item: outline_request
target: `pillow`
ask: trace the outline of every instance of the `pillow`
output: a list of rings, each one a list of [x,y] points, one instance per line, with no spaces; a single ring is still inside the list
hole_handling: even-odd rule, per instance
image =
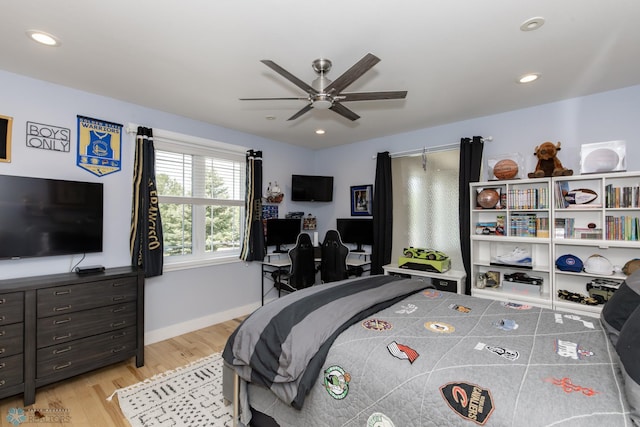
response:
[[[640,328],[640,306],[631,315],[620,332],[616,346],[616,349],[621,363],[625,386],[625,393],[629,404],[631,408],[631,417],[635,425],[640,425],[640,362]]]
[[[619,288],[603,307],[600,318],[601,322],[607,333],[612,343],[616,345],[619,334],[628,318],[640,305],[640,269],[634,272],[621,284]]]

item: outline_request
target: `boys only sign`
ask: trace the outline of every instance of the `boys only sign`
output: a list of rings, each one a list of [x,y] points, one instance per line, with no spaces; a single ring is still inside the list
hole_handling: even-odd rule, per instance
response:
[[[70,129],[27,121],[26,126],[26,143],[27,147],[35,148],[53,151],[66,152],[70,152]]]

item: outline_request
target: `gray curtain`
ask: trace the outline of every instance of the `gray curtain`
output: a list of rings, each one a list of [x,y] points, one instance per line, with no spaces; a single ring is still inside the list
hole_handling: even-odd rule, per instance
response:
[[[471,278],[469,274],[471,265],[470,244],[470,183],[479,181],[482,162],[483,146],[483,138],[475,135],[472,139],[468,138],[462,138],[460,144],[459,190],[460,243],[462,258],[465,270],[467,274],[465,286],[465,294],[471,294]]]
[[[262,211],[262,151],[248,150],[246,154],[246,185],[245,208],[245,225],[240,258],[245,261],[263,261],[265,254],[264,230],[261,217]]]
[[[389,152],[382,152],[377,154],[377,159],[372,209],[373,211],[373,241],[371,261],[371,274],[381,274],[384,272],[382,267],[391,262],[392,240],[393,210],[393,200],[391,166],[391,158]]]
[[[146,277],[161,276],[163,272],[163,238],[162,227],[155,176],[155,153],[152,128],[138,127],[134,165],[132,213],[130,236],[130,253],[133,265],[143,269]]]

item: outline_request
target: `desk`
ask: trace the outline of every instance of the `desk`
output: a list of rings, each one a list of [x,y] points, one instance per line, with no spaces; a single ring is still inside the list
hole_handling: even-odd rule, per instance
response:
[[[392,274],[421,277],[426,277],[431,279],[431,283],[441,290],[451,291],[455,290],[449,285],[449,282],[456,282],[455,289],[458,294],[464,294],[464,284],[466,277],[466,273],[463,271],[451,270],[441,273],[403,268],[401,268],[396,264],[389,264],[382,267],[385,275]]]
[[[279,272],[283,270],[288,270],[290,266],[290,262],[288,254],[273,253],[266,255],[266,260],[261,263],[261,302],[263,306],[265,293],[264,289],[265,277],[275,272]],[[366,266],[370,266],[370,262],[365,259],[347,257],[347,267],[361,267],[363,272],[369,272],[370,268],[366,270]],[[315,258],[316,263],[320,263],[322,258]],[[276,275],[276,280],[280,279],[279,274]],[[280,255],[284,255],[281,258]]]

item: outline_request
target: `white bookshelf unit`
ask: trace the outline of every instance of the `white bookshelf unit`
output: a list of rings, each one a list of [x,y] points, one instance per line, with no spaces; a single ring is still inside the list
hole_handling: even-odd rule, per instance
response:
[[[598,316],[603,305],[588,305],[559,298],[558,291],[563,290],[588,296],[586,284],[596,277],[621,281],[626,277],[619,269],[629,260],[640,257],[640,173],[618,172],[614,173],[533,179],[471,183],[471,259],[472,295],[480,297],[551,308],[583,315]],[[555,259],[566,254],[575,255],[584,262],[593,254],[605,256],[617,269],[613,274],[597,275],[581,272],[559,271],[555,266]],[[539,292],[529,289],[506,289],[503,275],[519,272],[543,278]],[[505,254],[517,247],[530,251],[532,259],[530,268],[495,265],[495,255]],[[561,192],[589,189],[597,195],[597,199],[585,204],[566,204]],[[498,190],[501,196],[501,202],[494,208],[484,208],[478,205],[477,194],[488,187]],[[478,275],[491,271],[500,273],[500,286],[496,288],[477,288]],[[504,220],[504,232],[500,233],[499,224]],[[499,233],[492,227],[495,222]]]
[[[575,255],[585,263],[590,256],[595,254],[605,256],[618,270],[612,275],[595,275],[584,272],[574,273],[554,269],[553,280],[555,291],[553,295],[553,306],[557,309],[579,313],[588,313],[597,316],[601,311],[603,305],[584,305],[558,298],[557,291],[562,289],[587,295],[586,284],[593,278],[612,279],[622,281],[627,277],[619,270],[626,262],[634,258],[640,258],[640,229],[638,222],[640,218],[640,203],[638,192],[640,188],[640,173],[617,172],[613,173],[553,178],[554,193],[557,197],[562,191],[584,189],[594,190],[598,197],[588,204],[563,204],[559,197],[554,202],[553,215],[554,219],[553,246],[555,259],[565,254]]]
[[[472,295],[479,297],[520,303],[551,308],[552,249],[549,228],[551,221],[551,180],[547,178],[516,180],[471,183],[471,263]],[[541,277],[543,282],[539,292],[517,291],[507,291],[502,284],[504,275],[522,271],[531,276]],[[525,249],[531,254],[532,262],[530,268],[515,267],[496,264],[496,256],[507,254],[517,248]],[[481,207],[477,201],[477,196],[485,189],[495,189],[500,195],[500,202],[494,207]],[[491,288],[477,288],[478,276],[488,272],[496,272],[499,276],[500,286]]]

